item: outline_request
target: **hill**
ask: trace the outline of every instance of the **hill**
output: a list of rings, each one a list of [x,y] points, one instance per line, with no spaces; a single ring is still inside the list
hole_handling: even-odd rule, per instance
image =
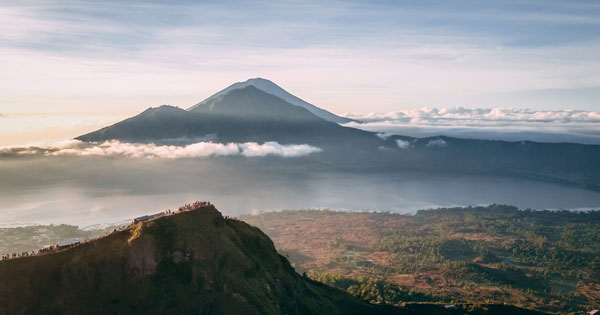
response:
[[[196,210],[162,217],[151,221],[137,223],[107,236],[66,249],[45,254],[0,261],[0,314],[199,314],[391,314],[400,313],[399,309],[368,304],[345,293],[297,274],[285,258],[278,254],[269,238],[259,230],[241,221],[225,218],[212,206],[205,206]]]
[[[275,212],[243,216],[243,220],[260,228],[274,240],[277,249],[288,256],[294,267],[317,280],[345,290],[367,301],[395,303],[403,301],[434,303],[503,303],[550,312],[568,312],[587,311],[600,308],[600,211],[581,212],[520,210],[512,206],[492,205],[487,207],[452,208],[418,211],[416,215],[404,215],[388,213],[355,213],[311,210]]]
[[[189,111],[193,111],[199,108],[201,108],[212,102],[217,98],[233,90],[252,86],[263,91],[276,96],[291,104],[302,107],[319,117],[328,121],[339,123],[347,123],[355,120],[338,116],[311,104],[291,94],[273,82],[262,78],[253,78],[243,82],[237,82],[222,90],[188,109]]]
[[[181,213],[169,213],[132,224],[126,228],[121,228],[104,237],[60,249],[54,248],[35,255],[0,261],[0,314],[258,314],[457,314],[491,315],[510,314],[538,315],[543,313],[508,305],[494,304],[470,304],[444,305],[442,300],[431,301],[426,299],[415,303],[399,303],[398,298],[410,301],[423,295],[404,295],[396,290],[394,306],[369,298],[387,286],[371,281],[366,284],[355,280],[320,276],[319,281],[343,288],[356,295],[358,287],[362,300],[306,276],[297,274],[286,258],[278,254],[269,238],[259,230],[241,221],[224,217],[211,205],[203,205]]]

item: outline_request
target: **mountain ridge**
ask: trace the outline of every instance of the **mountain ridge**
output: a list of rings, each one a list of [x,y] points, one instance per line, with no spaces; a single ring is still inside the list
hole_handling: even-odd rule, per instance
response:
[[[285,258],[277,253],[271,240],[257,228],[240,221],[224,217],[213,205],[207,205],[193,210],[135,223],[127,228],[95,240],[47,254],[0,261],[0,314],[36,314],[45,313],[68,314],[137,314],[196,313],[219,314],[319,314],[325,312],[333,314],[407,314],[399,309],[369,304],[340,291],[297,274]]]

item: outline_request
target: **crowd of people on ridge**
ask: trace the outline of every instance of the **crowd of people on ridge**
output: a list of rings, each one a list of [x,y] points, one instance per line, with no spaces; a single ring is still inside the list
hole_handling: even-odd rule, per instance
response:
[[[33,256],[49,253],[53,252],[57,250],[72,247],[81,243],[77,242],[76,244],[71,244],[66,246],[54,245],[42,248],[37,251],[32,251],[30,252],[26,251],[19,253],[9,253],[0,256],[0,260],[6,260],[14,258]],[[185,212],[195,210],[202,207],[211,206],[212,204],[207,201],[197,201],[190,204],[186,204],[182,206],[175,212],[169,209],[163,212],[163,215],[171,215],[177,213]],[[124,230],[130,226],[125,226],[114,229],[112,233],[113,233]],[[110,235],[111,233],[105,233],[104,236]]]

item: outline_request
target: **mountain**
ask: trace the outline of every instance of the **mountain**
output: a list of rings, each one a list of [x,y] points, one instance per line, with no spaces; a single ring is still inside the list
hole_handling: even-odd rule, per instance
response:
[[[203,124],[195,116],[190,114],[184,110],[177,107],[165,105],[155,108],[149,108],[136,116],[129,118],[110,126],[105,127],[93,132],[75,138],[82,141],[101,141],[114,139],[126,141],[139,142],[143,142],[147,140],[174,139],[185,137],[195,137],[195,131]]]
[[[318,117],[302,107],[291,104],[280,98],[250,85],[242,88],[232,90],[188,111],[176,107],[163,105],[157,108],[150,108],[133,117],[96,131],[76,138],[82,141],[102,141],[112,139],[137,142],[165,142],[175,139],[188,139],[191,143],[201,139],[209,139],[221,142],[257,142],[276,141],[283,144],[294,143],[305,143],[315,145],[324,145],[342,142],[362,142],[377,141],[377,136],[373,133],[352,128],[344,127]]]
[[[355,120],[338,116],[311,104],[291,94],[270,80],[259,78],[255,78],[242,82],[235,83],[195,105],[187,109],[192,112],[196,109],[212,102],[217,98],[228,93],[233,90],[244,88],[249,86],[253,86],[259,89],[282,99],[291,104],[302,107],[319,117],[326,120],[337,123],[347,123]]]
[[[392,307],[372,305],[353,297],[346,293],[297,274],[286,259],[277,253],[271,240],[258,229],[238,220],[225,218],[211,204],[191,211],[165,216],[149,221],[135,223],[104,237],[83,243],[70,248],[40,255],[24,257],[0,262],[0,314],[407,314],[411,312]]]
[[[539,143],[528,141],[513,142],[490,140],[464,139],[443,136],[423,138],[415,138],[396,135],[384,137],[375,133],[339,125],[321,118],[302,107],[294,105],[274,95],[259,89],[251,84],[211,98],[188,111],[172,106],[164,106],[148,109],[138,115],[93,132],[77,137],[78,140],[95,142],[116,139],[121,141],[166,144],[183,144],[201,141],[230,142],[264,142],[275,141],[281,144],[307,144],[319,147],[323,151],[289,161],[269,159],[268,164],[279,163],[283,167],[301,167],[305,161],[310,167],[319,166],[327,169],[338,168],[354,171],[358,170],[440,172],[462,174],[517,176],[537,180],[555,182],[600,191],[600,146],[569,143]]]

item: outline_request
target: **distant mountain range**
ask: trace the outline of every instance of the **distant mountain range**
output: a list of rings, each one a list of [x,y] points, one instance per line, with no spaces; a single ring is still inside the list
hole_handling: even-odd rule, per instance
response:
[[[527,141],[512,142],[488,140],[464,139],[440,136],[423,138],[406,137],[398,135],[388,136],[339,125],[327,112],[300,100],[268,80],[252,79],[231,86],[186,110],[171,106],[150,108],[135,116],[99,130],[77,137],[78,140],[95,142],[115,139],[120,141],[171,144],[183,144],[201,141],[228,142],[259,142],[276,141],[282,144],[308,144],[321,148],[322,152],[312,154],[302,160],[334,168],[382,170],[386,171],[403,170],[520,176],[532,179],[563,183],[600,191],[600,146],[568,143],[539,143]]]

